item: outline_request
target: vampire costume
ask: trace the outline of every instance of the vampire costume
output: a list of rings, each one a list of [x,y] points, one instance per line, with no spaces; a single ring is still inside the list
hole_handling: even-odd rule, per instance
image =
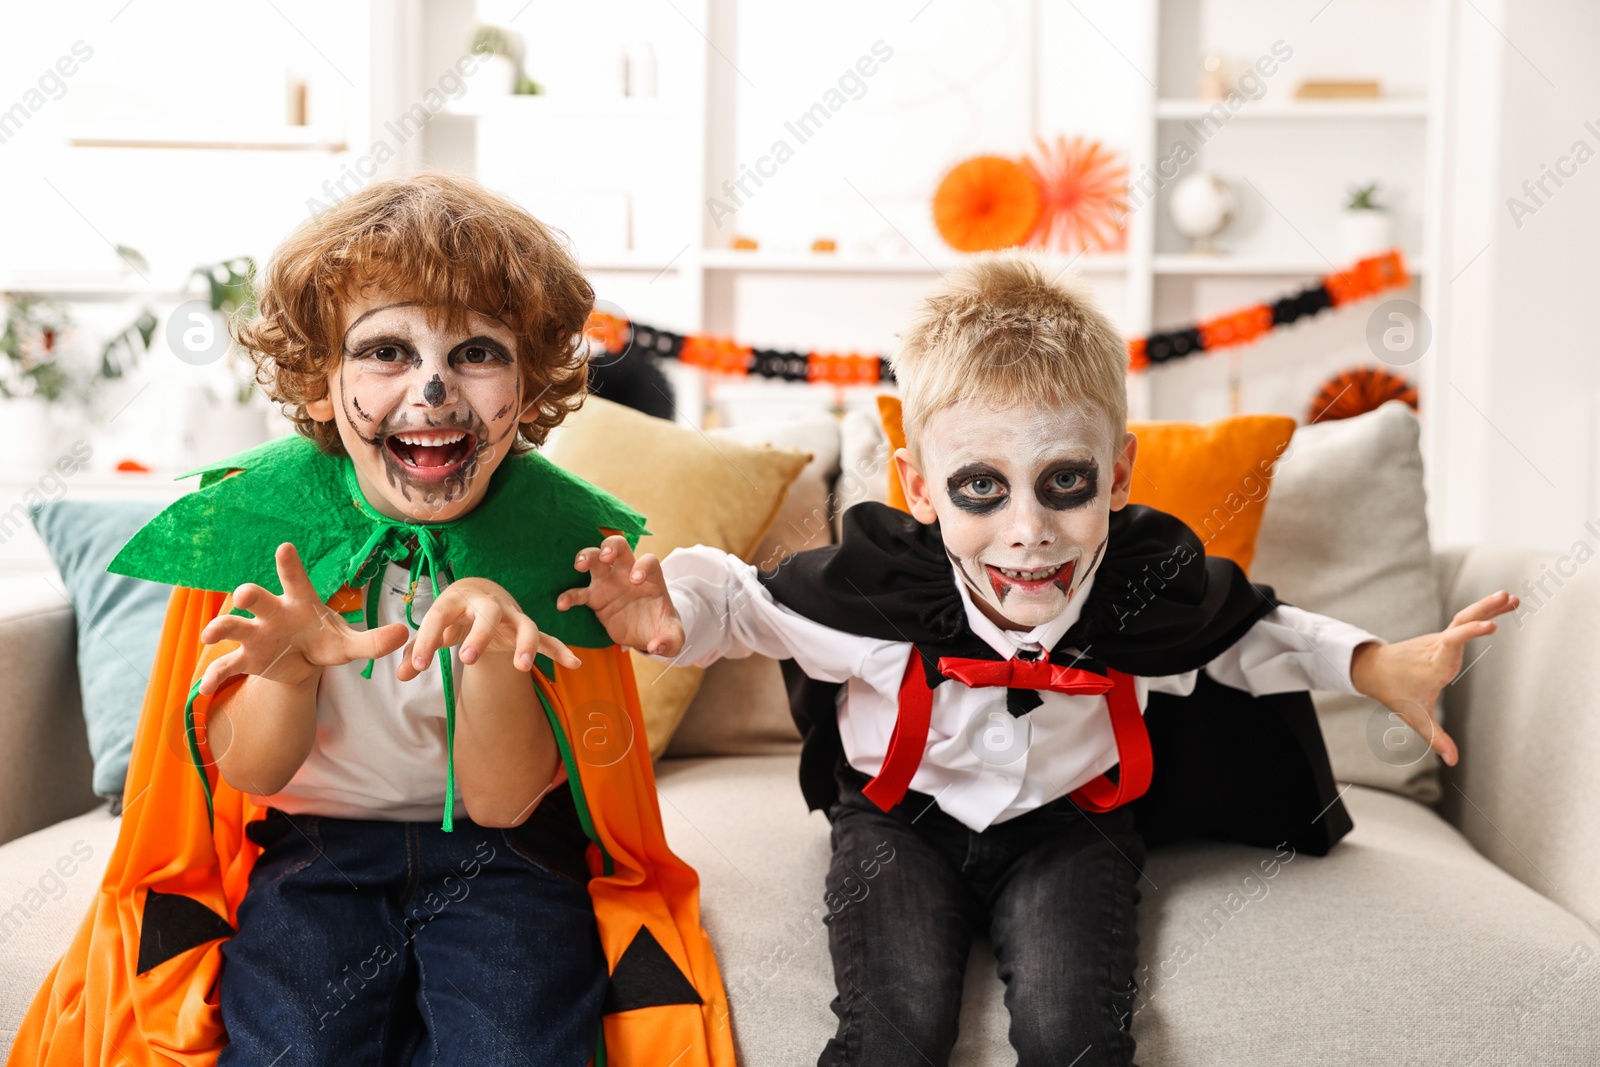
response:
[[[1133,504],[1111,513],[1107,546],[1079,618],[1049,652],[1047,664],[1009,667],[970,629],[939,529],[887,505],[866,501],[845,512],[841,542],[796,554],[759,578],[779,604],[828,627],[882,640],[914,643],[900,697],[900,716],[883,770],[863,792],[885,810],[903,796],[927,739],[926,693],[952,676],[972,684],[1008,685],[1007,708],[1022,716],[1038,705],[1037,689],[1107,693],[1120,759],[1116,783],[1105,776],[1071,795],[1080,806],[1100,812],[1129,802],[1141,835],[1152,845],[1197,835],[1271,848],[1287,842],[1298,851],[1323,856],[1354,826],[1339,796],[1311,697],[1304,691],[1255,696],[1220,684],[1201,670],[1280,603],[1269,586],[1251,583],[1233,561],[1208,556],[1186,523],[1154,508]],[[800,785],[811,810],[826,810],[837,798],[836,771],[845,763],[837,716],[841,685],[814,681],[787,659],[782,664],[795,720],[803,738]],[[1186,697],[1152,692],[1141,719],[1125,675],[1164,676],[1199,670],[1195,690]]]

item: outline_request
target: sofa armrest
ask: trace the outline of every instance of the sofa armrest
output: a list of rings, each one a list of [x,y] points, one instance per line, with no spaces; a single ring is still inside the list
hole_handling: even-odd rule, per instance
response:
[[[93,769],[82,711],[76,661],[76,623],[72,606],[44,574],[26,577],[9,577],[0,582],[0,646],[6,657],[4,682],[0,686],[0,844],[89,810],[100,802],[91,789]]]
[[[1444,724],[1460,746],[1461,758],[1456,768],[1444,768],[1440,811],[1485,855],[1527,884],[1592,923],[1600,919],[1600,670],[1595,644],[1600,625],[1600,564],[1578,562],[1575,556],[1524,548],[1476,546],[1438,550],[1435,559],[1446,611],[1444,622],[1481,597],[1503,588],[1522,598],[1519,612],[1500,617],[1498,632],[1468,644],[1463,673],[1444,692]]]

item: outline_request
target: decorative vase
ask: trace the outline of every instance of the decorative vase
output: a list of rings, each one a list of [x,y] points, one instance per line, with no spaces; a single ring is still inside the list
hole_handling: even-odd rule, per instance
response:
[[[1215,254],[1217,250],[1212,240],[1232,221],[1236,202],[1231,189],[1218,175],[1202,172],[1186,178],[1174,187],[1169,203],[1169,209],[1175,228],[1193,242],[1192,251],[1198,254]]]
[[[1393,247],[1392,218],[1387,211],[1380,209],[1347,209],[1341,211],[1339,226],[1340,245],[1343,258],[1347,261],[1355,261],[1385,252]]]
[[[54,465],[65,450],[65,436],[53,405],[39,397],[12,397],[0,402],[0,441],[7,450],[8,466],[13,473],[31,477],[43,473]]]

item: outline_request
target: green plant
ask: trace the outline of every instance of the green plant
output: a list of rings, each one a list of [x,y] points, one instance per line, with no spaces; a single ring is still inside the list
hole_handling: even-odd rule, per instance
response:
[[[1380,211],[1387,210],[1381,205],[1376,202],[1375,197],[1380,186],[1376,181],[1366,185],[1351,187],[1346,209],[1354,211]]]
[[[81,385],[57,357],[56,344],[72,323],[64,309],[52,303],[16,297],[8,303],[4,328],[0,333],[0,351],[9,361],[8,373],[0,374],[0,394],[9,397],[37,397],[53,404],[83,391]]]
[[[482,23],[473,32],[469,47],[472,53],[504,56],[513,60],[520,69],[523,57],[522,44],[520,37],[510,30],[497,26]]]
[[[212,264],[204,264],[193,268],[185,284],[199,278],[206,282],[208,303],[213,311],[222,311],[230,317],[252,318],[256,312],[254,283],[256,268],[254,257],[240,256]],[[159,323],[149,307],[145,307],[132,323],[108,342],[102,351],[100,377],[108,379],[118,378],[133,368],[148,349]],[[239,403],[245,403],[254,387],[253,376],[250,381],[242,384],[236,398]]]

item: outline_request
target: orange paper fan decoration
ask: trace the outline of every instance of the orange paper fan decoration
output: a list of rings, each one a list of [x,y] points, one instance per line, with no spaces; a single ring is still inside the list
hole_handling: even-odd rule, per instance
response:
[[[1322,386],[1308,407],[1307,422],[1328,421],[1352,417],[1373,410],[1392,399],[1402,400],[1414,410],[1418,408],[1418,390],[1406,380],[1379,367],[1361,367],[1340,372]]]
[[[942,180],[934,196],[933,207],[936,226],[945,241],[958,250],[968,252],[994,250],[1021,244],[1033,230],[1041,215],[1040,187],[1025,168],[1012,160],[996,156],[978,156],[958,164]]]
[[[1119,160],[1117,153],[1096,141],[1058,136],[1052,146],[1040,138],[1034,155],[1023,160],[1022,165],[1040,188],[1042,208],[1038,223],[1026,243],[1071,254],[1083,251],[1120,251],[1126,247],[1126,232],[1120,222],[1127,212],[1127,166]]]

